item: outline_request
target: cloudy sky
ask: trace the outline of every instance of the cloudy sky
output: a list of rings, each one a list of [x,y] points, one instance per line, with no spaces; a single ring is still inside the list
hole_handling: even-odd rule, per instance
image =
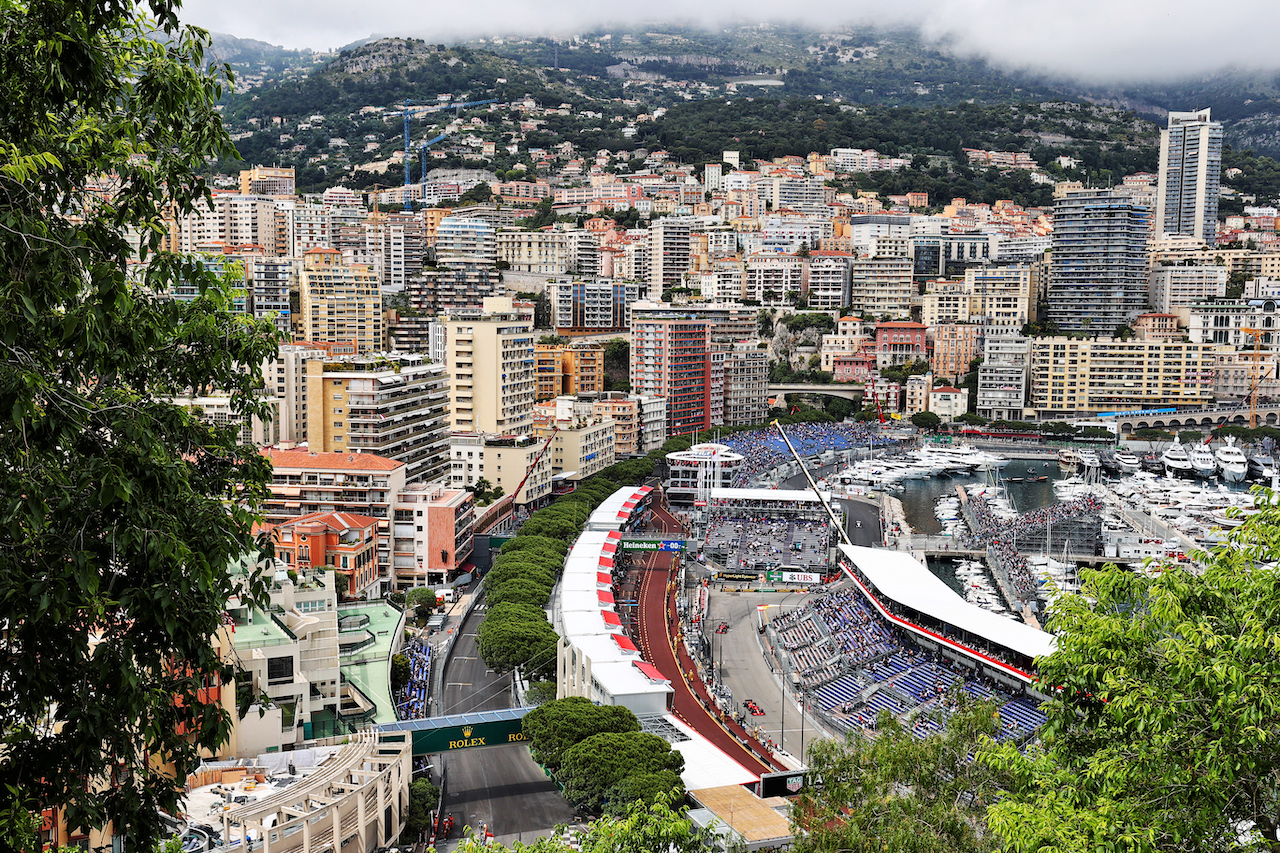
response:
[[[876,0],[811,0],[800,5],[754,0],[654,0],[626,5],[570,0],[463,0],[451,4],[436,0],[269,0],[185,0],[181,18],[211,30],[296,48],[331,49],[374,34],[422,37],[432,42],[503,33],[560,35],[611,23],[684,20],[719,29],[734,21],[777,20],[781,14],[822,27],[838,21],[854,24],[915,25],[929,38],[947,41],[957,51],[981,55],[1004,67],[1033,69],[1085,80],[1153,80],[1190,77],[1225,68],[1280,69],[1280,0],[1238,0],[1222,7],[1199,0]]]

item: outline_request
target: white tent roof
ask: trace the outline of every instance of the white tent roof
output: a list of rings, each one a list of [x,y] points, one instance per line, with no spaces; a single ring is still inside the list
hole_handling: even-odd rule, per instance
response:
[[[711,742],[703,737],[673,714],[667,714],[664,719],[690,738],[672,745],[672,749],[682,754],[686,760],[681,776],[687,790],[691,790],[729,785],[744,785],[758,781],[759,777],[744,768]]]
[[[1034,658],[1050,654],[1057,643],[1053,636],[1024,623],[1011,620],[967,602],[907,552],[841,545],[844,556],[857,566],[875,587],[878,594],[972,634],[983,637],[996,644]]]

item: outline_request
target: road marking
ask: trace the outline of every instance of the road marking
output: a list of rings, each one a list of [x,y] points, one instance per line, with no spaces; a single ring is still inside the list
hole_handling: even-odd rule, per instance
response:
[[[446,684],[447,687],[471,687],[472,683],[451,682]]]
[[[455,659],[460,660],[475,660],[478,658],[475,656],[455,656]]]

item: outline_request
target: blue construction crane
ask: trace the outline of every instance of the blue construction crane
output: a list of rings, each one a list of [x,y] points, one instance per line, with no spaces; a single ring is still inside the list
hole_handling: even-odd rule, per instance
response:
[[[407,212],[413,208],[407,189],[411,184],[411,164],[412,154],[410,134],[410,121],[412,117],[437,112],[448,109],[454,109],[459,115],[463,108],[480,105],[496,103],[498,99],[491,99],[465,102],[443,103],[426,103],[406,98],[401,109],[396,112],[389,113],[387,117],[403,116],[404,164],[404,183],[405,189],[404,208]],[[425,144],[429,146],[440,140],[440,137]],[[425,168],[423,177],[425,181]]]
[[[420,145],[418,149],[421,167],[421,176],[424,183],[428,172],[426,158],[427,150],[434,145],[447,137],[447,133],[442,133],[434,138]]]

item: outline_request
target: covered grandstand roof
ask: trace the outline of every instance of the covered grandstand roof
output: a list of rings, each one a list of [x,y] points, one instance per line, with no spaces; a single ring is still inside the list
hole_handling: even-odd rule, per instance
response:
[[[972,634],[983,637],[996,644],[1033,658],[1051,654],[1057,642],[1053,636],[1024,623],[1011,620],[967,602],[907,552],[839,545],[842,554],[860,569],[880,595]]]
[[[629,487],[618,490],[603,501],[592,514],[589,521],[590,526],[609,524],[627,520],[634,509],[652,491],[652,487]]]

